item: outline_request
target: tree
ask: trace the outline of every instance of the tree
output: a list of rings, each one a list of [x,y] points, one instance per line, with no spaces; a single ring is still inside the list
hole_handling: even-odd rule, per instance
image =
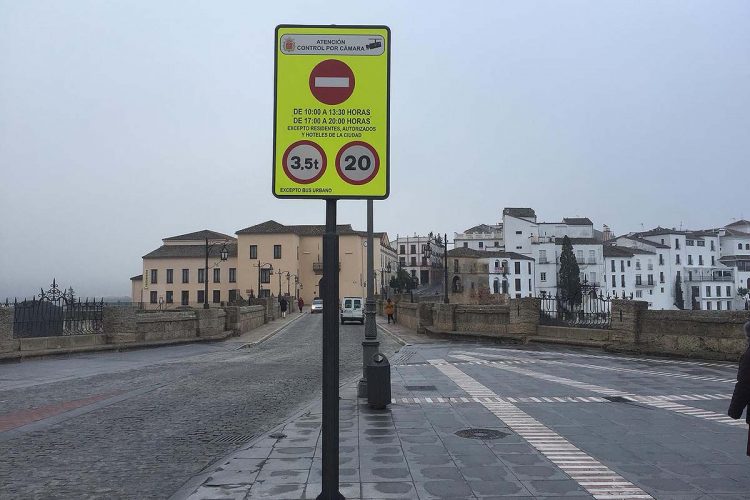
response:
[[[390,281],[390,287],[394,289],[398,293],[407,292],[411,290],[414,286],[414,281],[412,277],[408,272],[403,269],[399,269],[396,276],[393,276]]]
[[[582,300],[581,292],[580,269],[575,256],[571,242],[568,236],[564,236],[560,260],[560,270],[558,276],[558,287],[562,298],[575,304],[580,304]]]
[[[680,277],[676,277],[675,282],[675,300],[674,305],[680,310],[684,310],[684,299],[681,282],[679,278]]]

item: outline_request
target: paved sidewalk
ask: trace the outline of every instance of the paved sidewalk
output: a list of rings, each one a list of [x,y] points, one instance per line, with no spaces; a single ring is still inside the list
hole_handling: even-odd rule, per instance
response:
[[[350,499],[578,498],[619,499],[746,499],[750,481],[744,447],[747,425],[730,419],[724,413],[732,387],[734,364],[652,359],[606,355],[594,350],[552,349],[545,351],[505,348],[477,343],[429,343],[403,347],[392,359],[392,403],[387,410],[372,410],[356,394],[356,380],[341,388],[340,419],[340,492]],[[318,403],[258,440],[250,443],[212,467],[174,498],[197,500],[270,498],[283,499],[315,498],[321,492],[321,409]],[[396,335],[409,332],[390,325]]]

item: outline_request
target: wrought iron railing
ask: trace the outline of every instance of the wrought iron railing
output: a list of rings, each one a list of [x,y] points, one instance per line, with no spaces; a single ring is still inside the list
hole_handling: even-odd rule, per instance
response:
[[[540,312],[540,324],[575,327],[607,329],[611,327],[611,298],[591,293],[571,298],[546,295],[540,298],[541,303]]]
[[[94,334],[103,334],[103,300],[83,300],[75,298],[72,293],[62,292],[54,280],[49,291],[42,290],[38,297],[21,301],[15,300],[13,304],[14,309],[13,338],[21,338]]]

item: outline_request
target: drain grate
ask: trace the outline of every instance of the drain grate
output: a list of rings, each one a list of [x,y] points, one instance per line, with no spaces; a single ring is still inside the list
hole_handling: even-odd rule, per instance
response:
[[[245,443],[251,440],[254,436],[254,434],[236,435],[229,434],[225,435],[221,435],[213,439],[212,443],[216,444],[235,445],[240,445]]]
[[[603,399],[605,399],[611,402],[618,403],[625,403],[634,402],[628,398],[627,398],[620,396],[604,396]]]
[[[471,428],[457,431],[454,434],[459,437],[472,439],[485,440],[490,440],[501,439],[511,434],[497,430],[478,428]]]
[[[432,385],[408,385],[404,386],[405,389],[411,391],[435,391],[437,390],[436,386]]]

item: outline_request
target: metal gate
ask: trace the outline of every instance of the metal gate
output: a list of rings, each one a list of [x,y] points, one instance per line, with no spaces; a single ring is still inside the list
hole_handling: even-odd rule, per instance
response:
[[[611,327],[611,298],[598,295],[592,293],[570,298],[565,298],[558,296],[540,296],[541,305],[540,310],[540,325],[551,325],[586,328],[598,328],[607,329]]]

